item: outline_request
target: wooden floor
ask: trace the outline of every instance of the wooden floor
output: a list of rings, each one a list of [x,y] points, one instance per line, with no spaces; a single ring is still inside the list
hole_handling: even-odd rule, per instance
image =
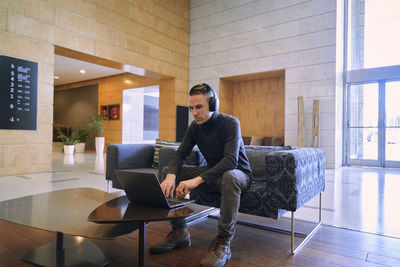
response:
[[[291,256],[289,251],[290,245],[290,239],[288,235],[262,230],[241,225],[238,225],[236,234],[231,246],[233,256],[226,266],[360,266],[400,266],[400,239],[393,238],[332,227],[323,225],[315,235],[297,255]],[[33,266],[20,260],[22,254],[31,249],[55,240],[57,234],[50,232],[44,231],[10,223],[5,221],[0,221],[0,266]],[[187,249],[179,249],[169,254],[157,255],[151,255],[146,252],[146,266],[198,266],[216,232],[217,220],[210,218],[189,227],[192,238],[192,246]],[[109,266],[137,266],[138,232],[134,233],[111,240],[93,240],[101,249],[109,261]],[[168,222],[154,222],[147,227],[146,238],[146,247],[163,239],[170,228]]]

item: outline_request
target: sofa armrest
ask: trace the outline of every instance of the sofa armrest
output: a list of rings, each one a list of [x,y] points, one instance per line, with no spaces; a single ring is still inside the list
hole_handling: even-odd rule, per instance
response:
[[[113,187],[118,187],[119,183],[116,177],[114,170],[126,169],[145,168],[150,168],[153,161],[154,150],[155,146],[154,144],[112,144],[107,146],[106,165],[106,180],[111,180],[113,183]]]
[[[307,202],[320,193],[325,190],[325,154],[322,149],[314,148],[295,148],[291,150],[271,152],[266,155],[265,160],[267,183],[267,188],[274,206],[278,209],[282,209],[290,211],[295,211]]]

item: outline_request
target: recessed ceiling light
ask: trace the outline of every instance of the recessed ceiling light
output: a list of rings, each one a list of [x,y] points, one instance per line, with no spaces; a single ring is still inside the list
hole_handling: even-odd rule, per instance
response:
[[[59,79],[59,76],[54,76],[54,79]]]
[[[87,72],[83,69],[81,69],[80,72],[81,73],[83,74]]]

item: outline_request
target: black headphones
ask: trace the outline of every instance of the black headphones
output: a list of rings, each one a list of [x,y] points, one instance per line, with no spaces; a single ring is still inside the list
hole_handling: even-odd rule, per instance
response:
[[[193,95],[201,93],[202,94],[210,94],[211,91],[213,96],[211,96],[209,98],[209,110],[212,112],[217,111],[219,103],[218,98],[213,88],[209,85],[205,83],[204,83],[193,86],[190,90],[189,95]]]

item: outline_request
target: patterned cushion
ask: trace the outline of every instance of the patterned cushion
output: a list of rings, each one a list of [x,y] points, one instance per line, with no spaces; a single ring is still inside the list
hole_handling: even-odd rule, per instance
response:
[[[158,168],[159,164],[159,150],[162,148],[160,147],[169,146],[179,146],[180,144],[179,142],[175,142],[167,141],[160,139],[156,139],[156,143],[154,152],[153,161],[152,167],[154,168]]]

